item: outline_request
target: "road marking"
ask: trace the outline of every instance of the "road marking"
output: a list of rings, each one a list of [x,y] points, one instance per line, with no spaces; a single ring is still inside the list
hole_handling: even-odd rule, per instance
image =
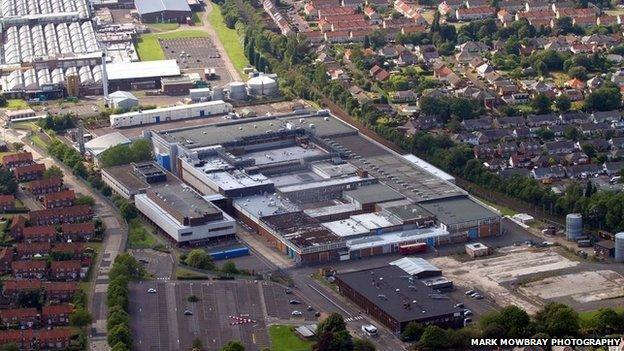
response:
[[[349,322],[359,320],[361,320],[365,318],[361,315],[358,316],[352,317],[350,317],[345,319],[344,318],[345,322]]]

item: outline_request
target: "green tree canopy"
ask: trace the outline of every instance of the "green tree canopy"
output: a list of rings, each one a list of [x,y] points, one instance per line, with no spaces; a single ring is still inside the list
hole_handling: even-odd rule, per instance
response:
[[[134,162],[142,162],[152,159],[152,149],[151,142],[147,139],[141,139],[135,141],[128,145],[118,145],[108,149],[100,154],[100,164],[104,167],[109,167],[119,165],[128,164]]]
[[[210,255],[209,255],[202,249],[192,249],[188,254],[185,260],[185,262],[188,266],[200,269],[210,270],[214,268],[214,264]]]
[[[10,194],[14,194],[17,190],[18,184],[14,177],[13,172],[3,167],[0,167],[0,194],[6,195]]]
[[[245,349],[244,345],[239,341],[230,341],[224,345],[221,350],[222,351],[244,351]]]
[[[544,332],[553,337],[558,337],[573,336],[577,335],[580,325],[580,321],[578,313],[568,306],[564,304],[555,302],[552,302],[547,304],[544,308],[537,313],[535,317],[538,331],[540,332]]]
[[[622,96],[618,88],[616,87],[609,86],[603,87],[597,89],[593,92],[588,95],[585,100],[585,107],[591,111],[595,110],[600,111],[608,111],[617,109],[621,106]]]

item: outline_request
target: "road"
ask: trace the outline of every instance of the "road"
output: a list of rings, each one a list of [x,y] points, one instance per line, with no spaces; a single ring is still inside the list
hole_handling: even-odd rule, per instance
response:
[[[88,295],[89,309],[93,318],[92,335],[89,348],[94,351],[109,350],[106,340],[106,317],[107,311],[106,302],[106,290],[108,286],[108,272],[113,261],[118,254],[123,251],[127,234],[127,228],[112,204],[98,192],[95,191],[83,181],[74,176],[70,169],[46,155],[44,151],[31,144],[27,137],[27,132],[14,130],[5,130],[4,134],[6,142],[23,142],[25,151],[31,152],[35,161],[44,163],[48,167],[55,165],[61,168],[64,174],[64,184],[76,192],[93,197],[95,201],[94,214],[103,221],[105,228],[104,238],[101,251],[92,268],[94,276]]]
[[[222,57],[228,72],[233,81],[242,81],[240,74],[235,68],[232,63],[226,51],[215,30],[210,23],[208,19],[208,14],[214,10],[211,2],[206,2],[205,12],[204,12],[202,20],[202,25],[198,27],[202,29],[208,33],[215,46],[220,53],[221,57]]]

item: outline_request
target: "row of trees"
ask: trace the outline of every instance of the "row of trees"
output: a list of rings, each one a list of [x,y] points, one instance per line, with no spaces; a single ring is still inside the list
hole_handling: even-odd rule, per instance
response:
[[[83,157],[77,150],[70,146],[64,143],[58,139],[54,138],[48,148],[48,152],[54,157],[58,159],[70,168],[75,175],[80,177],[86,179],[88,175],[87,169],[83,161]]]
[[[375,346],[368,340],[353,338],[346,328],[346,324],[342,316],[337,313],[332,313],[324,320],[319,323],[317,329],[317,341],[313,347],[313,351],[375,351]]]
[[[128,313],[129,295],[128,285],[130,281],[138,280],[144,278],[145,272],[143,267],[135,258],[128,254],[124,253],[117,256],[114,261],[109,274],[109,285],[107,291],[107,305],[108,309],[107,322],[107,329],[108,333],[107,340],[109,345],[113,351],[128,351],[132,349],[132,336],[130,328],[130,318]]]
[[[48,114],[45,118],[38,120],[37,124],[41,128],[47,130],[59,131],[69,129],[75,127],[75,123],[76,117],[73,113],[65,113],[67,114],[54,115]]]
[[[152,159],[152,146],[150,140],[146,139],[140,139],[126,145],[118,145],[108,149],[100,155],[100,163],[102,167],[109,167],[119,165],[128,164],[134,162],[140,162],[147,161]]]

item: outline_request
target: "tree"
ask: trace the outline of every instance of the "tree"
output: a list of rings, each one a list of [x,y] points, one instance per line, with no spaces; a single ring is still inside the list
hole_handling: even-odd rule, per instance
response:
[[[103,167],[108,167],[136,162],[149,161],[152,157],[152,149],[151,142],[147,139],[141,139],[133,142],[129,145],[118,145],[108,149],[100,154],[100,162]]]
[[[614,331],[620,331],[624,325],[624,321],[613,309],[609,308],[601,308],[598,312],[593,319],[594,328],[602,335],[608,334]]]
[[[130,349],[122,342],[118,342],[118,343],[114,345],[111,349],[111,351],[127,351]]]
[[[236,265],[233,261],[229,260],[228,259],[223,265],[221,269],[222,272],[230,274],[235,274],[239,273],[239,271],[236,266]]]
[[[6,195],[13,194],[17,191],[18,184],[14,177],[13,172],[3,167],[0,167],[0,194]]]
[[[245,349],[243,345],[240,341],[230,341],[224,345],[221,350],[222,351],[244,351]]]
[[[13,343],[8,343],[0,346],[0,351],[20,351],[20,350],[17,344]]]
[[[513,338],[526,337],[530,336],[532,332],[531,320],[528,314],[522,309],[516,306],[512,305],[504,308],[499,313],[501,325],[507,330],[507,337]]]
[[[57,178],[62,178],[63,176],[63,172],[58,166],[54,165],[52,165],[44,171],[43,176],[44,179]]]
[[[535,317],[538,331],[546,333],[552,337],[557,337],[574,336],[578,334],[580,322],[578,313],[568,306],[564,304],[556,302],[552,302],[547,304],[544,308],[537,313]]]
[[[618,109],[621,105],[622,96],[618,88],[610,86],[606,86],[597,89],[593,92],[588,95],[585,100],[585,106],[588,110],[607,111]]]
[[[548,68],[546,64],[543,61],[539,60],[535,62],[534,67],[538,75],[543,77],[547,75],[548,75]]]
[[[564,137],[569,140],[577,141],[581,139],[582,137],[582,133],[578,128],[571,126],[567,127],[564,131]]]
[[[83,308],[79,308],[79,309],[74,310],[72,314],[70,316],[70,323],[72,326],[79,327],[83,327],[89,325],[92,321],[92,316],[90,315],[88,311]]]
[[[596,151],[595,147],[591,144],[583,144],[581,148],[582,148],[583,152],[589,157],[592,158],[596,156]]]
[[[115,345],[121,343],[129,347],[132,343],[132,337],[128,326],[124,325],[116,325],[112,329],[108,331],[107,342],[108,340],[109,345]]]
[[[365,35],[363,43],[363,46],[365,49],[370,48],[371,45],[369,36],[367,35]]]
[[[374,344],[369,340],[356,338],[357,339],[353,339],[353,351],[375,351],[376,349]]]
[[[92,207],[95,206],[95,201],[93,197],[86,195],[80,195],[76,198],[75,203],[77,205],[88,205]]]
[[[19,142],[13,142],[11,145],[13,150],[16,151],[23,151],[24,145],[23,143]]]
[[[568,70],[568,74],[571,78],[575,78],[583,81],[587,80],[587,73],[588,73],[586,68],[582,66],[575,66],[573,67],[572,67]]]
[[[192,341],[192,349],[195,350],[200,350],[203,348],[203,344],[201,340],[202,339],[196,338]]]
[[[6,107],[7,105],[7,101],[5,96],[3,95],[5,94],[0,94],[0,107]]]
[[[317,335],[321,335],[327,332],[334,333],[339,331],[346,330],[346,324],[342,315],[335,313],[330,314],[327,318],[318,324],[317,331]]]
[[[424,329],[423,325],[414,321],[413,321],[409,323],[408,323],[405,328],[401,335],[401,340],[409,342],[415,341],[419,340]]]
[[[214,264],[213,264],[211,256],[207,254],[204,250],[200,249],[194,249],[189,252],[185,261],[188,266],[200,269],[210,270],[214,268]]]
[[[558,96],[557,96],[555,100],[555,105],[558,111],[563,112],[565,112],[569,110],[571,106],[571,101],[570,97],[566,94],[562,94]]]
[[[531,101],[531,105],[538,114],[542,114],[550,112],[551,101],[549,97],[542,93],[540,94],[539,94]]]
[[[377,29],[373,31],[369,37],[370,42],[371,46],[375,49],[381,47],[386,44],[386,36],[384,32],[381,30]]]
[[[426,348],[437,349],[435,350],[443,349],[447,349],[448,345],[447,334],[445,330],[436,325],[428,325],[424,330],[419,341],[419,345]]]

